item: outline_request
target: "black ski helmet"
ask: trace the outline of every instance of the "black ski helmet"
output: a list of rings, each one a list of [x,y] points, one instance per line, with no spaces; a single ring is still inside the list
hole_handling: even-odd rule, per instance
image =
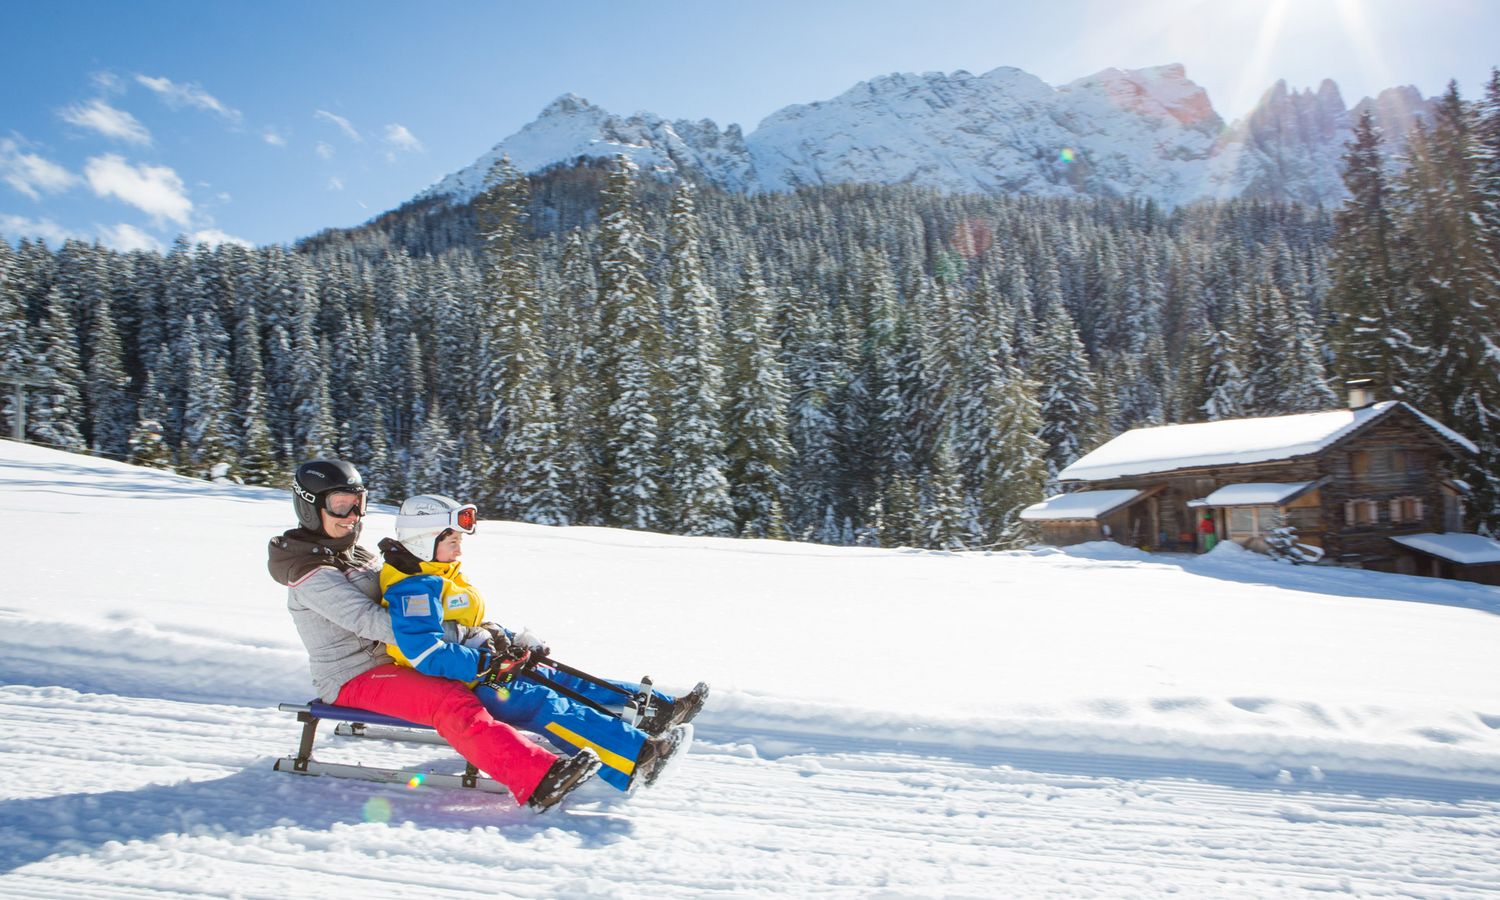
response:
[[[293,502],[299,524],[308,531],[319,532],[322,526],[319,513],[324,495],[335,490],[365,491],[361,475],[355,467],[346,461],[335,459],[318,459],[301,464],[296,471],[293,484]]]

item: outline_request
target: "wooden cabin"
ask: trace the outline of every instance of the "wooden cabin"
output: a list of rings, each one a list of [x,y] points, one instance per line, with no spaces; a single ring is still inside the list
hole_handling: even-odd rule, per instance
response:
[[[1105,539],[1152,550],[1201,551],[1209,541],[1229,540],[1263,553],[1274,528],[1295,527],[1297,542],[1319,550],[1324,561],[1385,571],[1452,577],[1500,585],[1500,542],[1462,533],[1466,485],[1452,477],[1453,462],[1477,451],[1471,442],[1407,404],[1393,401],[1323,412],[1136,429],[1119,436],[1065,468],[1057,477],[1068,491],[1027,508],[1020,517],[1040,526],[1044,541],[1058,546]]]

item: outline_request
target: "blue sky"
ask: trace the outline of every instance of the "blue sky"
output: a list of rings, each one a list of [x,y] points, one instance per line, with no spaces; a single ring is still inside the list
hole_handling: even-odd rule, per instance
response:
[[[831,98],[867,78],[890,73],[1021,68],[1057,85],[1108,68],[1183,63],[1227,120],[1243,114],[1278,77],[1301,89],[1334,78],[1348,104],[1391,85],[1413,84],[1430,96],[1455,77],[1465,97],[1477,98],[1492,66],[1500,63],[1500,2],[1475,0],[1053,0],[1044,3],[959,0],[764,0],[737,2],[399,2],[338,0],[10,2],[0,40],[0,236],[93,239],[117,248],[166,247],[176,234],[257,244],[290,242],[326,227],[354,225],[401,203],[518,130],[558,95],[572,91],[617,114],[648,110],[670,118],[708,119],[753,130],[762,118],[785,105]]]

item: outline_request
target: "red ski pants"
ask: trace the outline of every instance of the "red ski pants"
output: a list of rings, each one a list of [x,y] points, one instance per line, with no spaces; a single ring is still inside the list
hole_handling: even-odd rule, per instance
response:
[[[509,789],[518,803],[524,804],[558,756],[521,736],[515,729],[491,716],[470,688],[458,681],[425,675],[410,668],[387,664],[357,675],[342,686],[336,700],[339,705],[351,706],[431,726],[464,758]]]

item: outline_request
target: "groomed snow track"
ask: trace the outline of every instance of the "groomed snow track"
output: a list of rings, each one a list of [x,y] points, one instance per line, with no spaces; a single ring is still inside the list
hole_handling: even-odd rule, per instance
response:
[[[270,766],[297,741],[297,723],[273,709],[86,694],[63,688],[0,687],[0,761],[9,782],[0,809],[0,896],[17,897],[224,895],[251,897],[387,895],[397,889],[429,896],[698,896],[765,893],[776,888],[797,896],[1195,896],[1276,897],[1330,891],[1366,896],[1457,897],[1500,893],[1500,785],[1310,770],[1256,771],[1228,764],[978,746],[955,751],[783,731],[726,731],[704,716],[691,754],[667,782],[626,799],[596,784],[542,817],[516,808],[507,797],[282,775]],[[445,748],[335,737],[329,724],[319,752],[332,761],[457,765]]]

